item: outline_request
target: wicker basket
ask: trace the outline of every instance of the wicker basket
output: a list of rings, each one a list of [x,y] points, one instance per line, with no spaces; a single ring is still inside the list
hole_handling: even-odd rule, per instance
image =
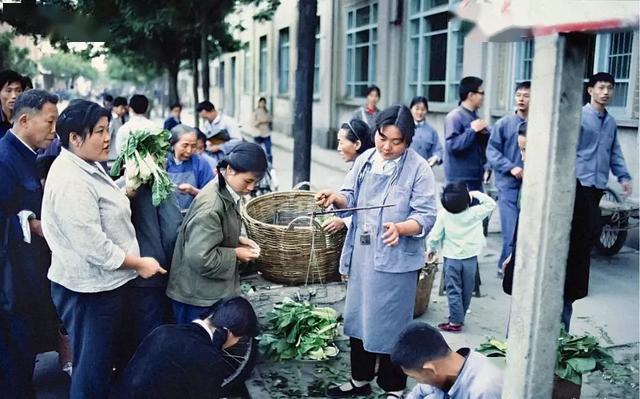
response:
[[[306,191],[270,193],[253,199],[247,203],[242,212],[248,236],[261,247],[261,257],[257,260],[258,268],[264,277],[271,281],[292,285],[317,282],[339,281],[338,266],[345,235],[345,230],[335,233],[325,233],[316,221],[313,228],[310,227],[311,218],[303,215],[320,209],[315,203],[315,193]],[[313,243],[315,260],[310,267],[310,256]],[[273,222],[277,219],[278,223]]]
[[[419,275],[414,312],[414,317],[417,317],[423,314],[427,311],[429,303],[437,266],[435,263],[427,263],[424,268],[420,271]]]

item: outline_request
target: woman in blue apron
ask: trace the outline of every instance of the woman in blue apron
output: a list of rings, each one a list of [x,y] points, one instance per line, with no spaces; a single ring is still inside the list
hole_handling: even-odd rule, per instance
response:
[[[379,361],[377,384],[393,399],[401,398],[406,385],[406,377],[400,368],[393,365],[389,355],[400,332],[411,322],[413,315],[418,275],[425,262],[425,238],[436,220],[435,184],[433,174],[427,162],[409,147],[414,134],[415,124],[408,107],[396,105],[381,112],[376,119],[375,132],[375,148],[365,152],[357,159],[342,188],[338,193],[328,190],[317,193],[318,204],[324,207],[332,205],[339,209],[394,204],[390,207],[353,212],[352,228],[348,230],[340,262],[340,273],[349,277],[344,315],[346,335],[350,336],[352,381],[327,389],[328,397],[345,397],[367,395],[371,392],[370,382],[374,379],[377,359]]]
[[[197,137],[195,129],[182,124],[174,127],[171,131],[171,137],[170,142],[172,146],[172,152],[168,154],[167,161],[167,171],[172,182],[176,185],[178,201],[181,210],[185,210],[189,208],[193,199],[206,184],[213,179],[214,175],[212,170],[208,163],[196,153]]]
[[[422,96],[418,96],[413,98],[410,104],[410,109],[416,125],[415,135],[411,147],[414,150],[426,160],[432,167],[443,163],[443,148],[436,130],[425,120],[428,112],[428,102],[426,98]]]

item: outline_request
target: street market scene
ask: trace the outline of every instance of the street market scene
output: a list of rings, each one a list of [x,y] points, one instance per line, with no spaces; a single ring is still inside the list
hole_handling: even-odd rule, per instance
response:
[[[34,0],[0,2],[0,399],[112,398],[338,398],[421,399],[640,398],[640,281],[639,230],[640,2],[631,0],[224,0],[211,1]]]

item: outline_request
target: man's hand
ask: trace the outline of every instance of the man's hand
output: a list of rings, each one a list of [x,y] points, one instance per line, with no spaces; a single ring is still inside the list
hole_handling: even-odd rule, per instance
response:
[[[30,219],[29,222],[30,231],[35,234],[39,236],[44,238],[44,235],[42,230],[41,221],[37,219]]]
[[[477,119],[471,122],[471,127],[476,133],[480,133],[485,134],[487,133],[486,129],[488,125],[488,124],[485,120],[481,119]]]
[[[241,236],[240,235],[239,240],[240,245],[259,250],[260,248],[258,244],[254,241],[248,238],[248,237]]]
[[[632,185],[631,181],[627,180],[620,182],[623,190],[623,194],[626,196],[630,196],[632,193]]]
[[[157,274],[165,274],[168,272],[163,268],[161,267],[157,260],[151,257],[141,257],[136,269],[140,277],[147,279]]]
[[[429,251],[431,252],[427,252],[426,256],[427,258],[427,263],[434,263],[436,254],[435,252]]]
[[[436,165],[438,163],[439,159],[437,155],[434,155],[428,159],[427,160],[428,164],[432,167]]]
[[[523,177],[523,168],[519,167],[515,167],[509,172],[517,179],[522,179]]]
[[[384,223],[385,232],[382,237],[384,243],[388,246],[392,247],[398,244],[400,236],[399,233],[398,228],[396,224],[391,222],[386,222],[388,223]]]

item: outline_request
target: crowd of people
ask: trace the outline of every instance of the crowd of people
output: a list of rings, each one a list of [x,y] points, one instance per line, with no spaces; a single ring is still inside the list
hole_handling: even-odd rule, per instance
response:
[[[181,122],[181,104],[170,105],[171,116],[159,127],[146,117],[150,101],[144,96],[107,98],[102,105],[86,100],[73,100],[59,115],[57,97],[43,90],[29,88],[25,78],[9,70],[0,74],[0,250],[0,391],[16,398],[35,398],[32,382],[36,353],[57,349],[59,338],[67,339],[72,355],[70,398],[217,397],[221,394],[221,352],[242,338],[257,336],[257,318],[250,304],[240,297],[240,272],[246,264],[262,256],[258,244],[242,235],[241,206],[268,172],[272,158],[270,133],[272,118],[262,97],[253,115],[257,143],[244,142],[238,123],[204,100],[196,108],[205,125],[202,131]],[[321,190],[316,197],[318,206],[340,209],[359,207],[364,210],[343,212],[322,227],[328,231],[347,230],[338,271],[348,277],[343,330],[350,339],[351,380],[327,389],[328,397],[368,396],[374,378],[390,399],[403,399],[409,375],[420,383],[406,398],[500,398],[502,373],[482,356],[466,348],[453,352],[440,332],[462,332],[485,240],[487,219],[497,205],[483,190],[491,169],[495,177],[504,243],[496,270],[508,294],[515,264],[520,192],[524,174],[530,83],[515,85],[515,111],[491,125],[477,116],[485,97],[481,79],[469,75],[459,83],[459,105],[445,117],[444,146],[428,119],[429,104],[425,97],[416,97],[408,104],[378,109],[381,92],[375,85],[366,90],[366,104],[337,130],[339,154],[352,165],[340,190]],[[568,330],[572,302],[587,295],[590,251],[597,231],[598,204],[611,170],[628,194],[632,188],[618,141],[615,120],[605,109],[613,94],[614,81],[610,74],[598,73],[589,80],[590,103],[584,105],[577,155],[576,198],[561,319]],[[165,169],[177,190],[158,206],[153,206],[149,184],[133,190],[106,173],[134,131],[163,129],[171,131]],[[427,259],[442,255],[450,317],[436,328],[413,320],[417,276]],[[445,186],[438,194],[432,168],[444,163]]]

